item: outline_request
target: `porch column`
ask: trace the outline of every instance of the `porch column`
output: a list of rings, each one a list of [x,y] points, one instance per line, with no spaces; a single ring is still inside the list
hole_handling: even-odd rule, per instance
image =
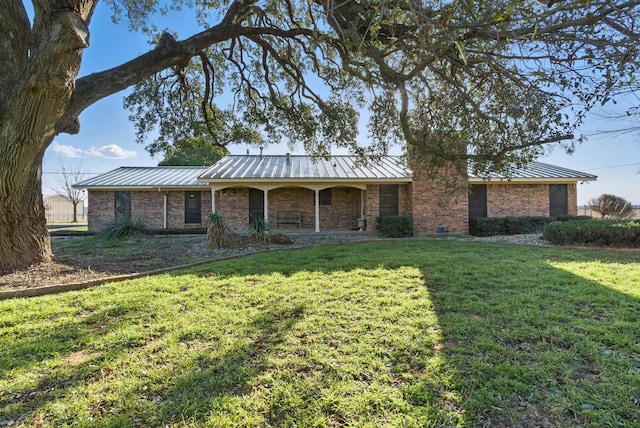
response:
[[[163,229],[167,229],[168,225],[168,197],[166,193],[163,196]]]
[[[366,204],[365,195],[365,191],[361,189],[360,192],[361,196],[360,213],[360,218],[365,218],[365,202]]]
[[[314,192],[315,192],[315,232],[320,232],[320,219],[319,198],[319,190],[316,189]]]
[[[267,189],[268,190],[264,190],[264,218],[267,223],[269,218],[268,207],[268,196],[269,190]]]
[[[211,190],[211,208],[213,213],[217,212],[216,211],[215,196],[215,188],[212,187]]]

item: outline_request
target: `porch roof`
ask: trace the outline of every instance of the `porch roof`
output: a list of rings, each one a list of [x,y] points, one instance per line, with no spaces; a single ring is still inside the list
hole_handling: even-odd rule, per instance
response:
[[[411,172],[403,166],[400,158],[391,156],[382,158],[379,162],[371,162],[365,165],[359,163],[356,156],[332,156],[328,159],[319,158],[315,159],[310,156],[300,155],[229,155],[219,161],[199,176],[198,180],[209,182],[241,182],[264,181],[309,182],[348,181],[361,182],[365,181],[388,182],[410,182],[412,178]]]

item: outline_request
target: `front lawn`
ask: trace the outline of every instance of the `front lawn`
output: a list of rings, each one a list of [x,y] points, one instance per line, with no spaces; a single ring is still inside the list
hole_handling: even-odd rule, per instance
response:
[[[426,242],[410,240],[273,252],[205,265],[184,271],[106,285],[83,291],[35,298],[0,301],[0,425],[115,427],[119,426],[286,427],[388,426],[397,427],[462,426],[640,426],[640,263],[636,252],[549,249],[469,242]]]

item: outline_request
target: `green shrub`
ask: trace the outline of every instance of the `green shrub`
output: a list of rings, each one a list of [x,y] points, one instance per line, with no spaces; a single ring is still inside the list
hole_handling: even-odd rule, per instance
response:
[[[141,219],[132,219],[118,216],[115,219],[99,232],[98,236],[103,239],[110,240],[114,240],[126,237],[145,235],[150,235],[152,233]]]
[[[384,237],[393,238],[401,238],[413,236],[413,230],[412,217],[409,215],[402,215],[400,216],[384,216],[376,218],[378,232]]]
[[[262,244],[271,242],[272,236],[272,228],[270,224],[267,220],[263,218],[253,217],[250,224],[249,241],[256,243],[262,243]]]
[[[550,223],[544,231],[544,239],[558,245],[592,245],[616,247],[625,247],[640,248],[640,221],[636,220],[601,220],[581,221],[571,220],[573,221]]]
[[[207,234],[210,240],[210,248],[236,248],[240,246],[240,239],[238,235],[229,228],[223,215],[218,212],[212,212],[207,215],[207,221],[208,225],[207,230]]]
[[[572,220],[591,220],[591,217],[583,216],[574,216],[564,215],[566,216],[546,217],[540,216],[518,217],[493,217],[471,218],[469,222],[469,231],[470,235],[477,236],[514,235],[518,234],[541,233],[549,223],[556,222],[562,222]]]

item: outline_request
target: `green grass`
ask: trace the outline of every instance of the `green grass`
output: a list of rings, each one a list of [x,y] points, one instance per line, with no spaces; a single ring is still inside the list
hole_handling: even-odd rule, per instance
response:
[[[377,427],[482,426],[640,426],[640,265],[637,252],[569,250],[460,242],[394,241],[269,253],[204,265],[193,269],[57,295],[0,302],[0,421],[16,421],[14,426],[195,426],[202,427],[329,426]]]
[[[77,223],[48,223],[48,225],[52,229],[56,231],[75,232],[88,232],[88,224],[85,222],[79,222]]]

